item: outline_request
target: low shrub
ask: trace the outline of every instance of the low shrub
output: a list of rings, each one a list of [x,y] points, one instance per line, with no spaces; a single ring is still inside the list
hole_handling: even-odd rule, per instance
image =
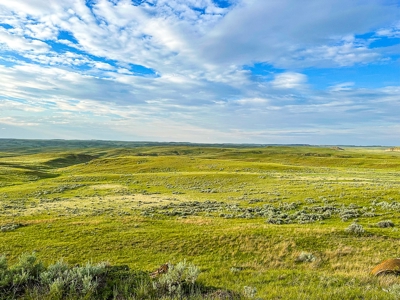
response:
[[[383,220],[377,223],[378,224],[376,225],[381,228],[385,228],[394,227],[395,226],[393,222],[390,220]]]
[[[312,262],[316,260],[316,258],[312,253],[302,252],[301,252],[299,256],[296,258],[296,262],[302,262],[300,263],[308,262]]]
[[[97,264],[88,263],[82,266],[70,266],[62,260],[46,268],[36,257],[35,253],[22,255],[16,264],[9,266],[5,256],[0,256],[0,300],[13,299],[122,299],[216,299],[212,297],[216,291],[212,287],[207,288],[196,281],[200,272],[198,267],[185,261],[180,262],[175,265],[169,264],[168,271],[152,279],[148,272],[130,270],[128,266],[111,266],[104,262]],[[241,294],[229,299],[242,299]],[[230,294],[232,292],[219,290],[224,293]]]
[[[354,222],[346,228],[345,231],[351,234],[358,235],[362,235],[365,231],[362,225],[358,224]]]
[[[11,224],[6,224],[1,226],[0,229],[1,232],[6,232],[15,230],[23,226],[22,224],[16,223],[9,223]]]
[[[254,298],[256,296],[257,290],[255,287],[247,286],[245,286],[244,289],[243,293],[246,298]]]
[[[177,297],[181,297],[185,295],[192,294],[196,294],[196,281],[200,272],[199,268],[192,264],[186,263],[186,260],[175,265],[169,264],[167,273],[161,275],[157,280],[153,282],[153,288],[161,294],[167,294],[171,296]]]

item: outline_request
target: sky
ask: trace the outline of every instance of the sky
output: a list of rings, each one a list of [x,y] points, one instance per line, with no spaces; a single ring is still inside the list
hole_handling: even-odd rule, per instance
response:
[[[0,0],[0,138],[57,139],[83,139],[174,142],[220,143],[367,145],[400,145],[400,0],[119,0]]]

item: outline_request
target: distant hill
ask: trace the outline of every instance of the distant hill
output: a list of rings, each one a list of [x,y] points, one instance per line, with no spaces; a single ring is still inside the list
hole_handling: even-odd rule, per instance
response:
[[[311,146],[307,144],[251,144],[229,143],[201,143],[179,142],[164,142],[142,141],[118,141],[96,140],[82,140],[46,139],[12,139],[0,138],[0,150],[11,149],[40,148],[55,149],[64,148],[62,149],[91,148],[136,148],[140,147],[169,146],[183,146],[229,148],[251,148],[271,146],[285,146],[290,147]]]
[[[345,145],[322,145],[300,144],[267,144],[245,143],[202,143],[180,142],[165,142],[143,141],[121,141],[99,140],[76,140],[54,139],[22,139],[0,138],[0,151],[9,150],[13,150],[24,151],[28,153],[33,153],[44,148],[49,151],[53,150],[57,151],[61,149],[67,150],[95,148],[101,148],[105,149],[116,148],[127,148],[152,147],[166,147],[179,146],[198,147],[221,148],[251,148],[274,147],[305,147],[328,148],[339,151],[344,150],[343,147],[349,148],[356,147],[368,148],[375,147],[383,147],[376,145],[367,146]],[[396,147],[394,148],[390,148],[386,151],[400,151],[400,147]]]

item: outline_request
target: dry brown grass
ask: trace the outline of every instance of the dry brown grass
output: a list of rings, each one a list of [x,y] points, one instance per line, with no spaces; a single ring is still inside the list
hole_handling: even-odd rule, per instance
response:
[[[378,276],[378,275],[391,274],[400,274],[400,259],[398,258],[394,258],[396,259],[389,259],[384,261],[371,270],[371,274]]]
[[[128,188],[124,186],[119,184],[97,184],[99,185],[94,185],[90,187],[95,190],[114,189],[126,189]]]
[[[214,222],[210,219],[206,219],[199,217],[190,217],[192,218],[183,219],[179,219],[178,222],[180,223],[187,224],[200,225],[198,226],[212,225]]]
[[[328,259],[333,260],[341,257],[350,255],[354,253],[355,251],[353,247],[341,245],[339,247],[333,250],[329,250],[325,252],[326,255]]]

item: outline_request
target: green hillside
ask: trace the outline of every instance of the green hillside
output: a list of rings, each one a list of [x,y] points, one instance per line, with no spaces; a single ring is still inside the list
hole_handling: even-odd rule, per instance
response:
[[[400,175],[400,153],[387,151],[383,148],[290,146],[234,145],[207,145],[80,141],[40,141],[2,140],[0,147],[0,253],[6,256],[10,264],[15,263],[21,254],[34,252],[46,266],[63,258],[69,265],[106,262],[113,266],[125,265],[132,269],[149,273],[165,262],[188,261],[201,270],[198,280],[203,286],[230,291],[233,296],[264,299],[399,299],[400,286],[395,275],[375,277],[369,273],[375,265],[388,258],[399,257]]]

